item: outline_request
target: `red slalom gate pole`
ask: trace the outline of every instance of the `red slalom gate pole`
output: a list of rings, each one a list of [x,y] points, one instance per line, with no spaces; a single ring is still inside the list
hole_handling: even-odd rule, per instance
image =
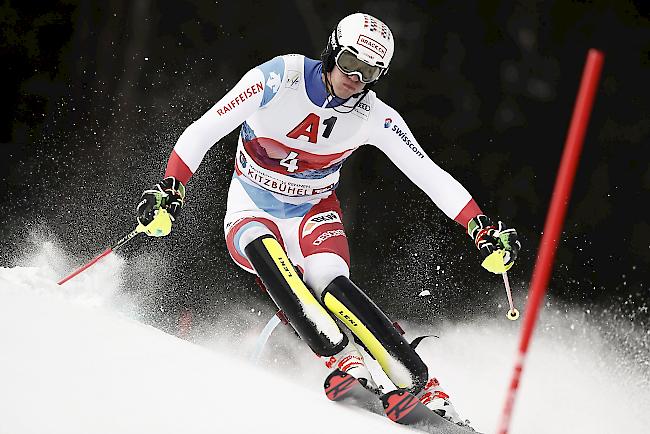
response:
[[[507,434],[524,363],[531,338],[535,327],[542,301],[546,292],[569,201],[586,131],[602,69],[604,58],[603,53],[591,48],[588,53],[563,153],[546,220],[538,255],[530,284],[529,300],[526,306],[520,339],[519,349],[498,430],[499,434]]]

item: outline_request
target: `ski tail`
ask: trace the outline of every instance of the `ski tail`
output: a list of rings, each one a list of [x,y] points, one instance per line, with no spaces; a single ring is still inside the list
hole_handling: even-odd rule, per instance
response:
[[[353,376],[338,369],[336,369],[327,377],[324,383],[324,388],[327,398],[333,401],[347,403],[363,408],[378,414],[382,414],[382,409],[380,403],[378,394],[367,388],[357,379]]]
[[[326,395],[331,401],[340,401],[345,399],[345,398],[355,394],[360,386],[363,387],[354,377],[337,369],[326,378],[324,386]]]
[[[391,420],[397,423],[405,425],[413,425],[425,423],[430,426],[443,427],[449,423],[438,415],[430,410],[419,401],[419,399],[409,392],[402,389],[398,389],[382,395],[381,399],[386,416]]]
[[[477,433],[471,427],[455,425],[427,407],[414,395],[405,389],[397,389],[384,394],[375,393],[365,387],[354,376],[337,369],[328,375],[324,383],[324,390],[329,400],[360,407],[378,414],[383,414],[395,423],[412,426],[428,432],[451,434]]]

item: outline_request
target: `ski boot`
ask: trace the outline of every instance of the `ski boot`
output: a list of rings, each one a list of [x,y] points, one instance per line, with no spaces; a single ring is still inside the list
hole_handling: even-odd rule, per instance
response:
[[[449,399],[449,395],[443,391],[437,379],[432,377],[427,383],[422,391],[418,395],[419,400],[428,408],[445,419],[459,426],[466,427],[473,431],[475,430],[469,425],[469,420],[464,420],[460,417]]]
[[[366,388],[378,394],[380,389],[374,381],[366,365],[363,357],[354,344],[351,339],[346,347],[336,355],[321,358],[325,363],[326,367],[333,370],[338,369],[354,377]]]

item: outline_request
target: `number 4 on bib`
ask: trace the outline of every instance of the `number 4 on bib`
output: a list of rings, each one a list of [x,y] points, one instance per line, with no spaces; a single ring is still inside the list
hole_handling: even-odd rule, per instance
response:
[[[285,167],[286,167],[288,172],[295,172],[298,168],[298,158],[297,160],[298,153],[292,151],[283,159],[279,162],[279,164]]]

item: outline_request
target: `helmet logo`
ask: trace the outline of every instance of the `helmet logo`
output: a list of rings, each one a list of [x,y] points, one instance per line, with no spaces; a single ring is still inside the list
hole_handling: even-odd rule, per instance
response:
[[[387,49],[384,45],[371,38],[364,35],[359,35],[357,42],[360,46],[362,46],[379,55],[382,59],[385,57]]]
[[[381,23],[381,29],[378,28],[378,24],[377,20],[373,17],[364,14],[364,28],[369,28],[370,31],[380,32],[382,37],[386,39],[390,39],[390,32],[387,26],[383,23]]]

